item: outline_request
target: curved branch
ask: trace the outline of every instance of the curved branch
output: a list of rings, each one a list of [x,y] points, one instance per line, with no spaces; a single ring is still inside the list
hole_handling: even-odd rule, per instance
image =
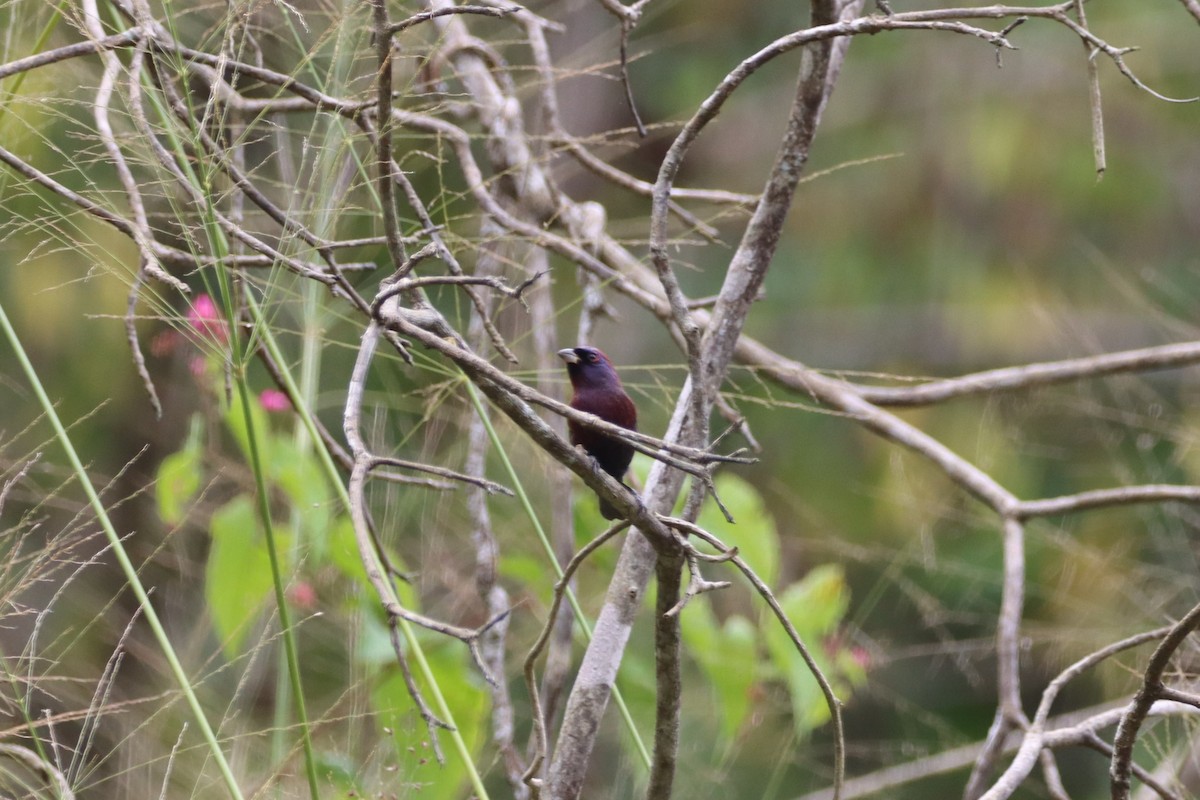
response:
[[[1142,644],[1162,638],[1170,631],[1170,626],[1138,634],[1107,646],[1073,663],[1052,680],[1043,691],[1039,706],[1031,723],[1024,732],[1016,757],[1005,772],[982,797],[981,800],[1003,800],[1011,796],[1035,767],[1040,754],[1046,752],[1046,733],[1050,711],[1062,688],[1076,677],[1114,655]]]
[[[865,400],[880,406],[922,406],[958,398],[1003,391],[1022,390],[1066,382],[1107,376],[1121,373],[1151,371],[1189,366],[1200,362],[1200,342],[1186,342],[1059,361],[1024,365],[984,371],[953,378],[936,380],[914,386],[894,387],[854,386],[855,391]]]
[[[1047,516],[1114,506],[1144,503],[1179,502],[1200,503],[1200,486],[1178,485],[1141,485],[1088,491],[1060,497],[1019,502],[1014,510],[1014,515],[1022,519]]]
[[[1200,603],[1171,628],[1159,646],[1152,655],[1143,674],[1143,681],[1133,701],[1121,717],[1114,740],[1110,771],[1111,792],[1113,800],[1127,800],[1130,792],[1130,775],[1133,750],[1140,727],[1157,701],[1164,699],[1163,675],[1175,652],[1183,642],[1200,624]]]

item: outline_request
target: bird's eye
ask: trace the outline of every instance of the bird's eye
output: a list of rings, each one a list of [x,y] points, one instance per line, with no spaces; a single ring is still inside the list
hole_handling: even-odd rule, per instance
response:
[[[586,353],[585,360],[589,363],[596,363],[597,359],[596,355],[592,353]]]

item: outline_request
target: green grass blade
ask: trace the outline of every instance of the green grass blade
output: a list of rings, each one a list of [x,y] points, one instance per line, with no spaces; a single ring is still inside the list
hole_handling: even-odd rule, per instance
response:
[[[231,798],[244,800],[237,781],[194,691],[190,681],[164,629],[135,568],[66,431],[1,303],[0,305],[0,325],[11,347],[58,439],[93,509],[117,560],[141,608],[147,622],[192,713],[213,758],[217,765]]]

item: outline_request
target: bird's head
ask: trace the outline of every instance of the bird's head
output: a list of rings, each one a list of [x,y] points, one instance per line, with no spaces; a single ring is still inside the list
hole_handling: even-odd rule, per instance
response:
[[[565,362],[572,385],[577,388],[585,386],[620,385],[620,380],[609,358],[600,350],[593,347],[582,346],[560,350],[556,353]]]

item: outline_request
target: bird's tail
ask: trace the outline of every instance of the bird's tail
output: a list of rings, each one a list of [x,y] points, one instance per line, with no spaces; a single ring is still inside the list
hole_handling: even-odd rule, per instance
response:
[[[610,521],[618,519],[620,515],[619,511],[613,506],[601,498],[599,507],[600,513],[603,518]]]
[[[621,513],[613,506],[601,498],[599,505],[600,514],[605,519],[611,521],[621,518]],[[622,485],[637,499],[637,492],[627,484],[622,481]]]

